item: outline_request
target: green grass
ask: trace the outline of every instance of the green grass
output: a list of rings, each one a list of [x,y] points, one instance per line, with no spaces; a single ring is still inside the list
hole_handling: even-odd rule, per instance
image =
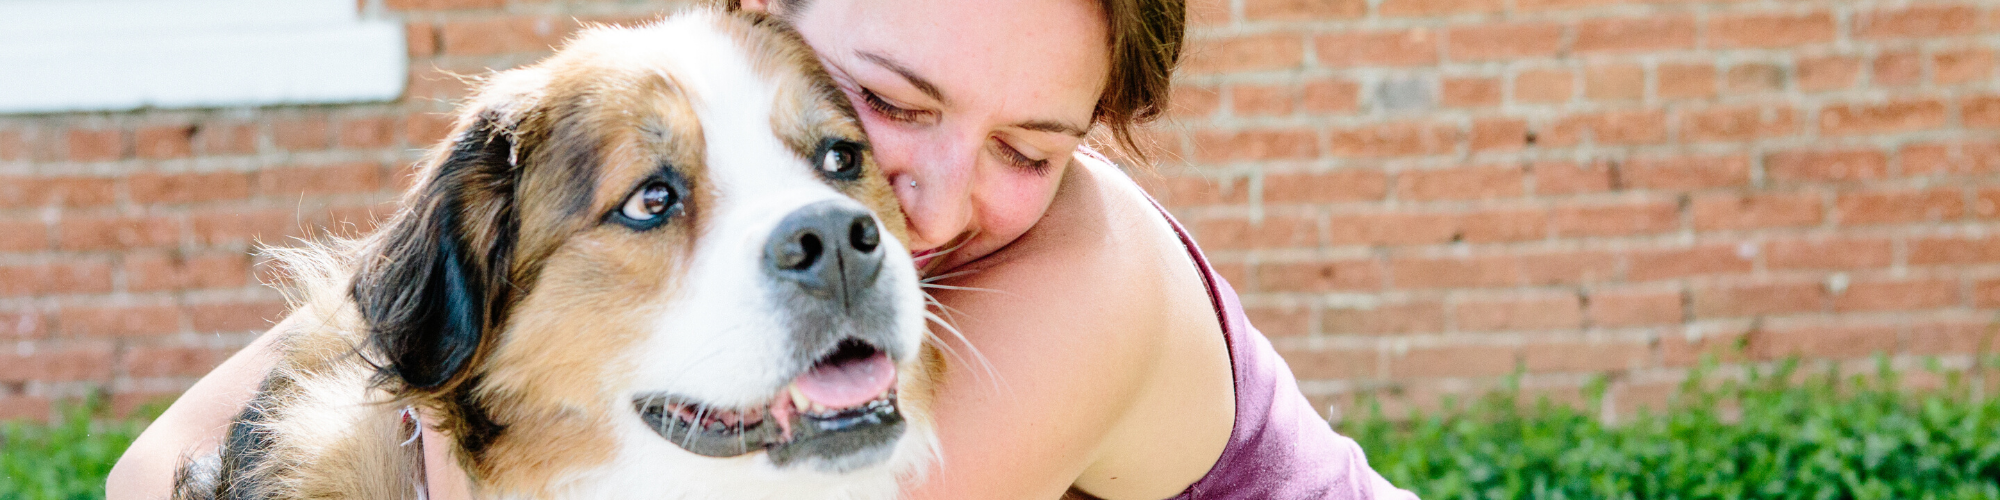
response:
[[[1389,480],[1428,499],[2000,499],[2000,398],[1984,397],[1960,374],[1946,374],[1945,388],[1909,391],[1886,365],[1872,376],[1842,377],[1832,372],[1803,374],[1795,360],[1735,381],[1718,382],[1698,371],[1689,381],[1710,380],[1710,385],[1687,383],[1664,413],[1645,412],[1609,426],[1592,412],[1550,403],[1523,404],[1514,391],[1501,391],[1472,404],[1396,422],[1383,419],[1378,406],[1365,417],[1342,425],[1340,430],[1363,444],[1372,465]],[[1603,382],[1584,391],[1592,403],[1602,401]]]
[[[75,500],[103,498],[104,479],[114,463],[145,426],[144,421],[105,418],[105,408],[95,400],[63,408],[61,420],[46,424],[17,422],[9,422],[0,427],[0,499],[41,500]],[[155,415],[159,412],[153,409],[142,414]]]

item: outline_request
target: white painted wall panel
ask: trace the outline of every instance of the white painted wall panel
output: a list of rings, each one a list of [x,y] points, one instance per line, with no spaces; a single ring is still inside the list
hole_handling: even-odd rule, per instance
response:
[[[403,29],[397,21],[359,19],[353,0],[0,0],[0,113],[25,113],[292,104],[363,102],[393,100],[403,92],[408,64]]]

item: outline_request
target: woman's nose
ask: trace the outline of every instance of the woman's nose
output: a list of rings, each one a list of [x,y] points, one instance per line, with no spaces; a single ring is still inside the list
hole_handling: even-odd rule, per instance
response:
[[[973,198],[977,149],[960,141],[939,141],[917,158],[900,179],[891,179],[898,183],[895,188],[904,202],[903,206],[915,239],[914,250],[930,249],[944,245],[972,229],[974,219]]]

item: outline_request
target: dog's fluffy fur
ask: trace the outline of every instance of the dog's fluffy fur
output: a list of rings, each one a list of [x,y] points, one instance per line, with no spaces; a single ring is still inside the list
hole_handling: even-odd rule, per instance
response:
[[[476,496],[495,498],[877,498],[894,496],[898,482],[934,456],[935,442],[926,408],[941,359],[923,341],[923,304],[896,199],[861,147],[861,171],[850,178],[831,177],[814,168],[831,141],[865,145],[854,112],[795,33],[757,14],[696,9],[644,27],[588,29],[543,63],[493,75],[461,111],[452,135],[423,161],[404,209],[366,239],[274,252],[291,279],[293,313],[276,329],[280,362],[214,455],[190,457],[177,480],[177,498],[415,498],[424,465],[404,407],[420,407],[443,433],[455,463],[473,480]],[[760,272],[767,239],[788,215],[815,203],[867,209],[886,234],[876,302],[863,315],[884,331],[876,345],[895,361],[902,437],[870,453],[808,455],[794,460],[759,451],[725,458],[698,455],[671,443],[634,411],[635,397],[668,393],[718,407],[761,408],[828,347],[802,340],[849,326],[801,318]],[[677,187],[679,202],[667,223],[645,229],[613,221],[650,179]]]

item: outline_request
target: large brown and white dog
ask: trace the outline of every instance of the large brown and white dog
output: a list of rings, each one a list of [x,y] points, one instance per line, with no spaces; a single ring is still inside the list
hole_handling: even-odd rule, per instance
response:
[[[404,209],[372,236],[355,242],[278,252],[296,278],[293,314],[278,329],[281,363],[231,429],[218,454],[189,460],[176,483],[181,498],[411,498],[420,495],[422,460],[405,407],[418,407],[446,434],[454,465],[464,469],[481,498],[882,498],[896,495],[898,480],[934,457],[935,441],[924,408],[939,358],[925,342],[924,302],[894,197],[874,165],[854,112],[795,33],[759,15],[696,9],[644,27],[588,29],[540,64],[493,75],[462,110],[452,135],[423,162]]]

